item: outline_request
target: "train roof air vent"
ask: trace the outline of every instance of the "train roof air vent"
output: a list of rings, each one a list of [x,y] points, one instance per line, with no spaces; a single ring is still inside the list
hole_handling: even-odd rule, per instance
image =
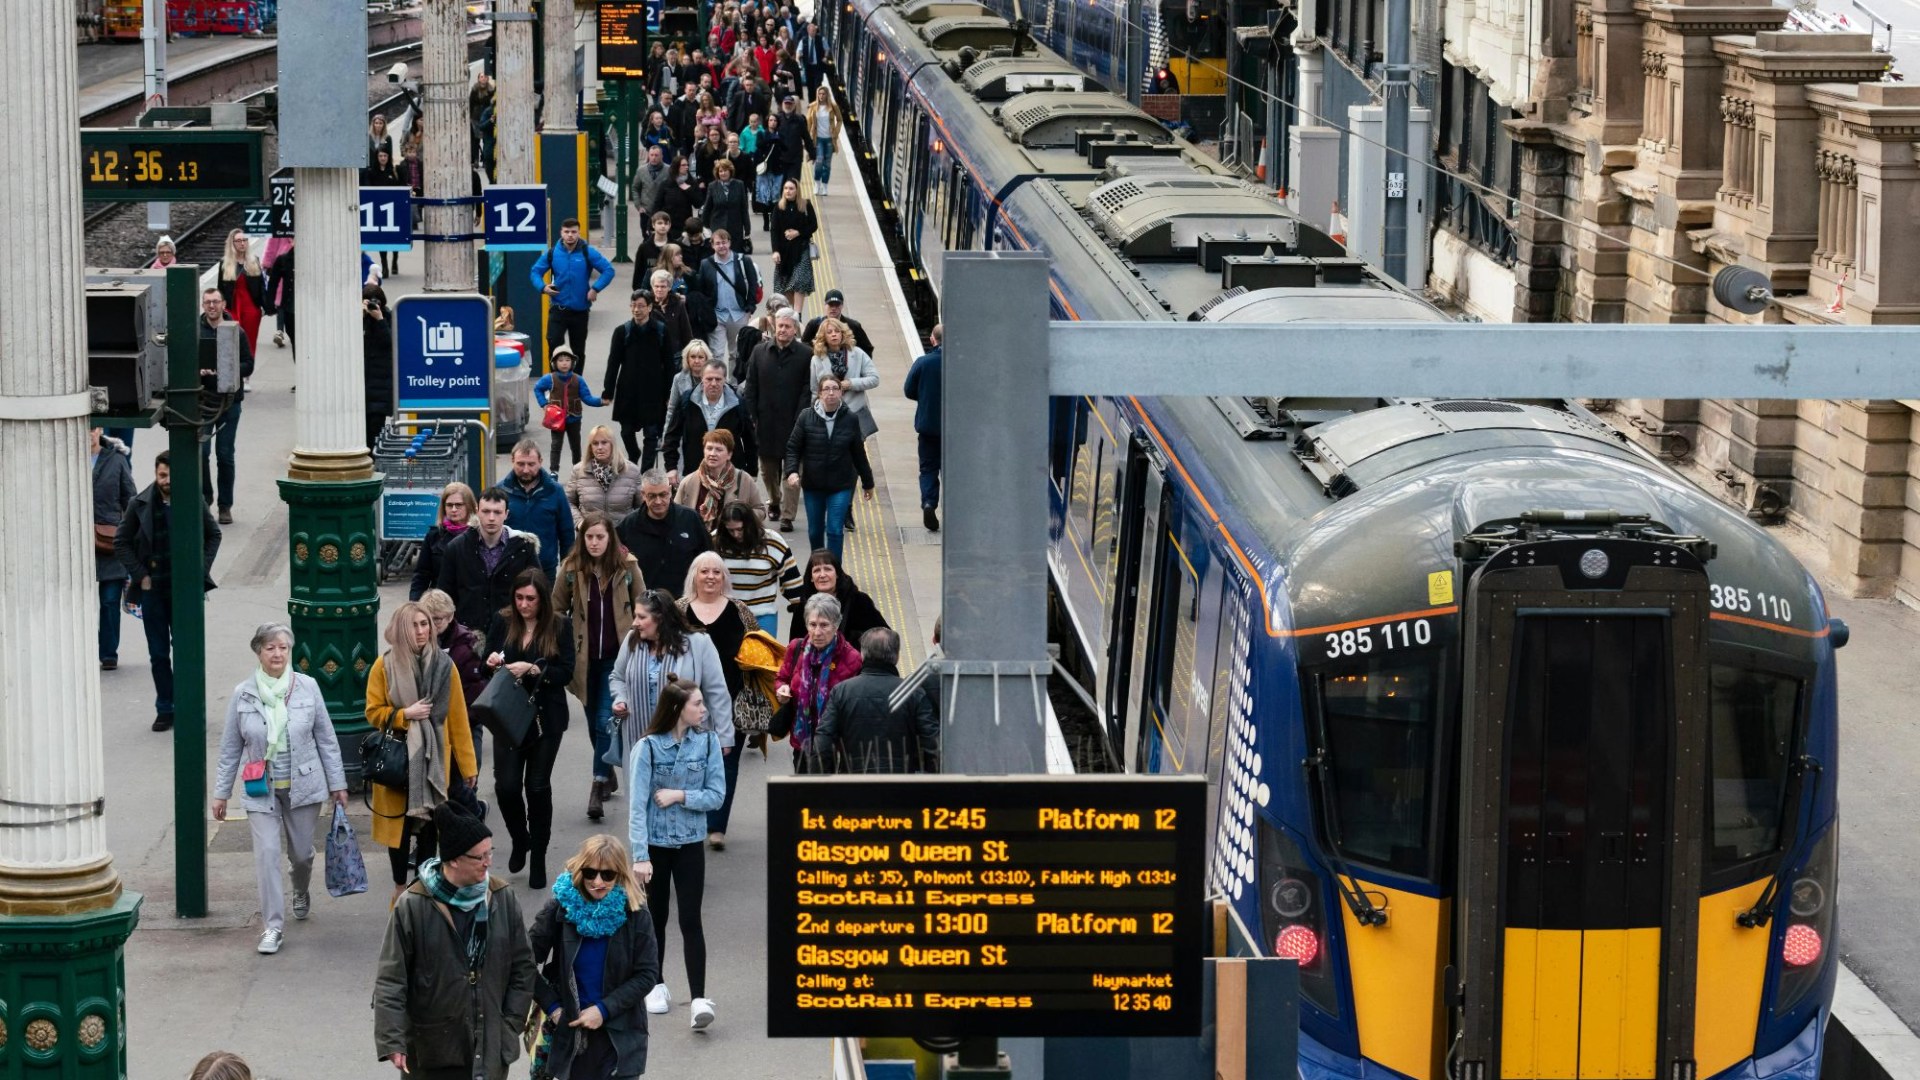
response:
[[[1229,177],[1202,175],[1139,175],[1116,180],[1092,190],[1088,199],[1088,211],[1107,237],[1131,258],[1164,257],[1195,250],[1202,234],[1213,233],[1259,238],[1280,251],[1291,250],[1296,240],[1298,219],[1260,187]]]
[[[1522,406],[1505,402],[1459,399],[1435,401],[1429,404],[1429,408],[1438,413],[1517,413],[1525,411]]]
[[[956,50],[966,46],[984,50],[999,47],[1011,47],[1016,39],[1016,31],[1005,19],[991,15],[956,15],[930,19],[919,27],[920,36],[930,47],[942,50]],[[1026,47],[1034,48],[1029,37]]]
[[[896,10],[910,24],[925,23],[937,18],[950,17],[976,17],[990,14],[990,10],[984,5],[970,0],[908,0]]]
[[[966,68],[960,79],[963,85],[978,101],[999,101],[1031,91],[1069,92],[1101,89],[1084,75],[1056,58],[1044,55],[1019,57],[997,57],[981,60]]]
[[[1107,94],[1059,91],[1032,91],[1009,98],[1001,107],[999,114],[1002,125],[1011,137],[1027,148],[1073,148],[1078,130],[1111,124],[1115,132],[1128,131],[1147,142],[1158,143],[1171,141],[1172,136],[1159,121],[1125,101]]]

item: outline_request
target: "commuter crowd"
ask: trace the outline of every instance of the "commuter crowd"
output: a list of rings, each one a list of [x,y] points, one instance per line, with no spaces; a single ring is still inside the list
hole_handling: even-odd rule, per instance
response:
[[[872,341],[838,289],[805,321],[821,220],[806,193],[827,194],[841,119],[825,81],[829,58],[816,28],[782,5],[720,4],[705,48],[655,42],[646,82],[657,103],[643,126],[646,158],[631,192],[644,221],[623,323],[595,351],[587,316],[616,273],[570,219],[531,273],[549,301],[545,373],[533,387],[550,435],[513,446],[510,473],[486,490],[449,483],[365,681],[370,747],[341,746],[319,684],[294,666],[295,631],[269,622],[252,635],[253,670],[229,695],[209,809],[216,821],[243,810],[253,853],[264,956],[286,948],[292,925],[311,918],[315,853],[362,797],[392,885],[371,994],[375,1055],[409,1077],[499,1078],[525,1053],[536,1077],[623,1079],[646,1071],[648,1021],[684,1003],[693,1031],[713,1026],[704,917],[708,859],[725,855],[743,757],[784,740],[800,773],[938,771],[939,725],[930,691],[903,691],[899,634],[841,563],[854,499],[875,497],[870,445],[881,436],[867,399],[883,378]],[[122,612],[140,617],[151,660],[157,732],[173,726],[170,598],[176,573],[198,574],[206,591],[234,498],[234,444],[246,386],[221,392],[207,371],[206,491],[176,505],[165,452],[144,490],[132,482],[132,433],[92,433],[101,669],[116,669]],[[203,336],[237,321],[244,374],[250,374],[265,315],[278,316],[276,342],[294,339],[291,243],[260,267],[237,235],[214,287],[203,296]],[[938,530],[940,330],[927,354],[887,374],[915,402],[924,526]],[[383,254],[377,269],[363,264],[369,441],[390,412],[392,317],[376,279],[399,262]],[[402,186],[417,181],[418,147],[394,148],[381,120],[369,133],[369,172]],[[581,724],[592,747],[590,772],[555,776],[564,737]],[[168,538],[179,528],[203,529],[204,566],[173,567]],[[570,851],[554,849],[556,821],[578,814],[604,828]],[[194,1075],[229,1080],[252,1075],[236,1055],[209,1054]],[[369,783],[350,796],[346,761],[357,753]],[[512,878],[547,898],[525,913]],[[669,930],[678,927],[679,967],[670,974]]]

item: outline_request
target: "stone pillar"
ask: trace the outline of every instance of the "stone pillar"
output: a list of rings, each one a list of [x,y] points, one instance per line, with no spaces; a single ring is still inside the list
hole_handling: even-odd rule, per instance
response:
[[[1902,554],[1910,422],[1909,407],[1897,401],[1841,401],[1840,431],[1834,443],[1829,510],[1829,571],[1851,595],[1875,597],[1891,596],[1899,575]]]
[[[79,161],[75,25],[66,0],[25,0],[9,9],[13,28],[0,41],[0,98],[15,108],[16,135],[0,144],[0,245],[39,253],[10,272],[0,294],[0,454],[31,466],[32,480],[11,487],[19,503],[0,519],[0,580],[8,583],[0,604],[0,851],[0,1071],[91,1078],[123,1077],[126,1073],[123,947],[137,920],[141,897],[123,890],[106,845],[103,734],[97,667],[98,595],[93,562],[82,253],[70,235],[82,212],[78,169],[47,167],[47,163]],[[114,805],[117,813],[136,813],[139,807]]]
[[[544,0],[544,94],[542,102],[542,132],[548,134],[575,133],[578,92],[575,76],[575,6],[572,0]]]
[[[1520,174],[1520,196],[1515,223],[1516,251],[1512,322],[1553,322],[1562,306],[1562,268],[1571,261],[1565,243],[1564,207],[1568,184],[1569,154],[1556,145],[1546,124],[1517,120],[1505,124],[1514,139]]]
[[[472,185],[465,4],[462,0],[423,0],[421,16],[422,49],[421,122],[426,125],[422,150],[424,197],[430,200],[470,197]],[[432,291],[473,292],[476,268],[472,241],[437,239],[472,234],[475,215],[470,205],[427,205],[424,210],[426,290]]]
[[[364,718],[365,678],[379,649],[377,501],[382,480],[374,474],[365,431],[365,393],[359,264],[357,171],[347,168],[296,168],[302,210],[296,220],[296,245],[307,271],[295,277],[303,336],[301,390],[296,397],[296,440],[280,494],[289,507],[290,622],[295,632],[294,667],[318,682],[341,740],[350,772],[357,772],[358,758],[351,750],[369,728]],[[316,272],[320,267],[354,267],[352,274]]]
[[[1913,134],[1920,129],[1920,85],[1874,83],[1860,83],[1856,103],[1839,111],[1854,141],[1852,179],[1857,186],[1852,223],[1845,234],[1856,243],[1845,321],[1879,324],[1920,324],[1920,246],[1913,242],[1913,207],[1920,202],[1920,153]]]
[[[535,74],[534,27],[531,0],[499,0],[496,9],[497,70],[495,96],[496,142],[495,183],[506,185],[529,185],[537,182],[535,163]],[[503,267],[494,303],[512,307],[520,329],[537,332],[542,296],[529,282],[529,272],[539,254],[530,252],[501,252]]]

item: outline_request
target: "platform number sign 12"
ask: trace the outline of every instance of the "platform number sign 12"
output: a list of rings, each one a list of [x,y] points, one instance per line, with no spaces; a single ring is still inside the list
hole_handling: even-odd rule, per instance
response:
[[[361,187],[359,191],[359,221],[360,245],[363,251],[403,251],[411,249],[410,190],[404,187]]]
[[[547,192],[543,185],[495,185],[485,189],[485,245],[491,251],[544,251],[549,244]]]

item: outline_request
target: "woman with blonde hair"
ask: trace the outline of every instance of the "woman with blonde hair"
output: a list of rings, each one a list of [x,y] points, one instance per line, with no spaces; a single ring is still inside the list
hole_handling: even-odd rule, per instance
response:
[[[609,427],[603,424],[594,426],[588,434],[585,458],[574,465],[565,486],[566,497],[573,510],[576,527],[590,514],[602,513],[616,520],[640,506],[640,468],[628,460]]]
[[[699,553],[691,563],[678,608],[688,630],[705,633],[713,644],[730,699],[739,700],[745,686],[739,656],[745,637],[761,628],[751,608],[735,595],[730,570],[720,554],[710,550]],[[707,815],[709,847],[723,852],[736,789],[740,754],[724,755],[725,798],[721,806]]]
[[[681,353],[682,367],[674,376],[670,385],[665,426],[672,427],[680,407],[700,382],[705,365],[712,359],[712,353],[705,341],[697,337],[687,342]]]
[[[216,285],[226,303],[227,314],[242,326],[250,350],[257,354],[259,327],[265,307],[265,285],[264,272],[258,257],[252,253],[249,238],[243,230],[237,228],[230,231],[221,259]]]
[[[464,700],[469,710],[490,680],[477,631],[457,622],[455,604],[449,594],[437,588],[429,588],[417,600],[430,617],[437,644],[446,652],[460,677]],[[451,793],[452,797],[477,816],[484,818],[484,809],[479,806],[474,792],[461,789]],[[483,761],[484,727],[470,722],[476,767]]]
[[[437,583],[442,559],[446,546],[473,522],[477,504],[473,490],[463,482],[456,481],[448,484],[442,489],[436,523],[422,539],[409,589],[409,599],[417,601]]]
[[[236,1054],[226,1051],[215,1051],[200,1059],[187,1080],[253,1080],[254,1075],[246,1062]]]
[[[561,1080],[628,1080],[645,1072],[648,1040],[645,996],[659,981],[658,947],[650,914],[644,909],[645,886],[636,879],[629,847],[615,836],[600,834],[588,837],[565,865],[565,873],[554,882],[551,898],[532,922],[530,936],[537,973],[534,996],[553,1034],[546,1062],[546,1074]]]
[[[877,369],[868,353],[857,345],[846,323],[829,315],[821,321],[814,338],[810,386],[817,396],[821,380],[830,375],[841,382],[842,406],[857,412],[866,412],[868,407],[866,391],[879,385]]]
[[[471,786],[477,783],[478,774],[464,696],[456,685],[452,660],[435,644],[431,616],[418,602],[406,602],[395,610],[384,633],[388,647],[370,668],[365,694],[365,717],[377,729],[405,735],[409,768],[405,788],[372,785],[373,838],[387,848],[397,897],[407,881],[408,869],[432,857],[437,836],[431,815],[434,808],[448,799],[452,780]],[[410,863],[406,849],[410,838],[415,844],[415,859]]]

